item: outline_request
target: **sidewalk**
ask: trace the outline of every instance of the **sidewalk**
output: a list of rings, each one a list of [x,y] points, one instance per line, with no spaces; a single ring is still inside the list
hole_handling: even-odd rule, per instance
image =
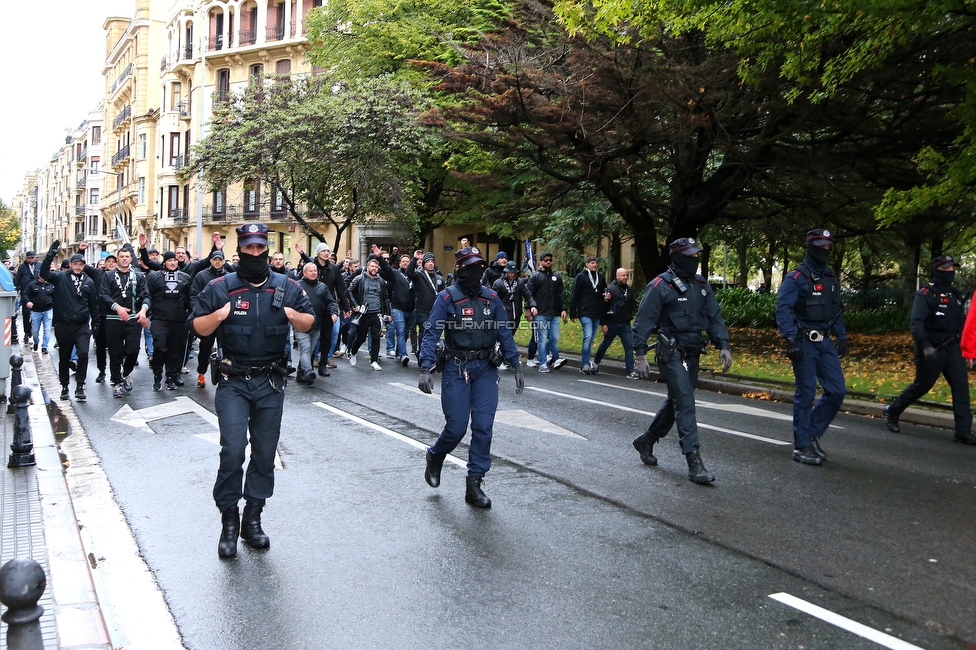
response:
[[[22,370],[23,384],[31,388],[30,420],[36,466],[14,469],[5,466],[14,434],[14,418],[12,414],[3,416],[4,460],[0,515],[3,531],[0,547],[0,564],[15,558],[32,558],[43,567],[48,584],[39,603],[45,609],[40,621],[44,647],[54,649],[112,650],[112,646],[96,594],[86,555],[46,406],[46,396],[42,391],[30,350],[15,344],[11,352],[25,355]],[[0,626],[0,646],[6,647],[6,623]]]

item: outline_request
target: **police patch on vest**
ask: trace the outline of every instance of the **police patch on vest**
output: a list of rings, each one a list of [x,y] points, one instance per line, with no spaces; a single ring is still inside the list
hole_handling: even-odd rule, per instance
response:
[[[462,316],[467,317],[472,317],[474,314],[474,309],[470,307],[463,307],[461,311],[462,312]]]
[[[821,284],[817,284],[813,286],[816,291],[822,291],[823,289],[823,285]]]
[[[240,297],[238,297],[235,305],[235,309],[247,310],[249,307],[249,302],[244,300]]]

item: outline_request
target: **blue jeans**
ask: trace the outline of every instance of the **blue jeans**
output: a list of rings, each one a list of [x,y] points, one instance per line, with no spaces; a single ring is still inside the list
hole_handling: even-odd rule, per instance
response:
[[[800,343],[804,356],[802,360],[792,362],[795,379],[795,390],[793,416],[794,444],[796,450],[810,446],[810,439],[822,435],[836,415],[844,399],[846,392],[845,379],[833,341],[829,337],[819,342],[813,342],[801,339]],[[813,402],[816,394],[816,385],[819,381],[824,393],[815,406]]]
[[[600,328],[600,318],[581,316],[579,320],[581,324],[583,337],[581,351],[581,368],[585,368],[590,362],[593,341],[596,333]]]
[[[46,349],[49,345],[51,333],[53,309],[41,312],[35,311],[31,311],[32,336],[36,344],[39,340],[39,332],[42,324],[44,328],[43,340],[41,343],[41,347]]]
[[[594,358],[595,363],[599,364],[603,358],[615,338],[619,336],[625,353],[625,362],[626,370],[628,374],[634,371],[634,360],[632,328],[631,323],[605,323],[607,330]]]
[[[397,358],[405,356],[409,356],[409,349],[407,346],[407,333],[409,329],[413,324],[414,312],[407,312],[394,308],[392,310],[392,321],[387,327],[387,352],[395,350]]]
[[[151,332],[151,328],[146,328],[143,330],[144,334],[145,345],[147,356],[152,357],[154,350],[153,340],[153,336]]]
[[[558,346],[560,322],[560,316],[539,315],[533,318],[533,322],[538,322],[537,330],[538,338],[538,356],[540,365],[546,364],[548,356],[551,352],[553,364],[559,357]]]

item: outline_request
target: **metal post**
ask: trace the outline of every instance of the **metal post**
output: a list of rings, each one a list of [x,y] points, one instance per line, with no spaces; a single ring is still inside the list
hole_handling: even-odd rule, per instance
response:
[[[14,434],[14,439],[10,447],[12,452],[8,459],[8,468],[21,468],[31,466],[36,464],[33,448],[32,435],[28,410],[31,393],[30,387],[21,384],[11,391],[11,402],[15,405]]]
[[[0,568],[0,601],[9,608],[0,618],[8,624],[7,635],[7,648],[11,650],[43,650],[44,646],[39,620],[45,609],[37,604],[46,587],[46,576],[41,566],[34,559],[12,559]]]
[[[22,384],[22,373],[21,369],[23,364],[23,357],[14,353],[10,358],[10,381],[11,399],[8,403],[6,413],[12,415],[15,411],[15,406],[12,398],[14,389],[18,386]]]

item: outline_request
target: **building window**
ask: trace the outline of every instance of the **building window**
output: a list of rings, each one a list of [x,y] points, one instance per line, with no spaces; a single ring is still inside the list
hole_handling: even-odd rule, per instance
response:
[[[94,188],[89,190],[89,204],[95,206],[93,205],[98,205],[99,201],[99,189]]]
[[[147,134],[139,134],[138,140],[139,146],[139,157],[144,160],[147,156]]]
[[[221,214],[225,212],[225,190],[222,189],[218,190],[214,190],[212,198],[212,206],[214,214]]]
[[[90,158],[89,170],[91,174],[96,174],[100,173],[100,157],[94,156]]]
[[[258,181],[252,179],[244,182],[244,210],[246,214],[252,214],[258,211],[259,193],[259,188]]]
[[[264,68],[263,64],[255,64],[250,66],[249,71],[249,79],[251,83],[259,86],[263,84],[264,74]]]
[[[230,89],[230,69],[219,69],[217,72],[217,97],[218,101],[226,101],[229,99]]]
[[[168,201],[169,213],[170,217],[176,219],[183,216],[179,207],[179,186],[169,186],[168,191],[169,192]]]
[[[178,169],[178,168],[182,167],[182,157],[180,154],[180,133],[170,133],[170,165]]]
[[[138,197],[137,202],[141,204],[146,202],[146,181],[145,177],[140,177],[138,180]]]
[[[170,103],[170,111],[176,111],[181,110],[181,100],[182,102],[181,86],[181,82],[174,82],[171,86]]]
[[[275,72],[278,77],[286,77],[290,76],[291,66],[291,59],[283,59],[276,62],[275,68]]]
[[[91,142],[92,146],[97,146],[101,144],[101,126],[93,126],[91,133]]]

